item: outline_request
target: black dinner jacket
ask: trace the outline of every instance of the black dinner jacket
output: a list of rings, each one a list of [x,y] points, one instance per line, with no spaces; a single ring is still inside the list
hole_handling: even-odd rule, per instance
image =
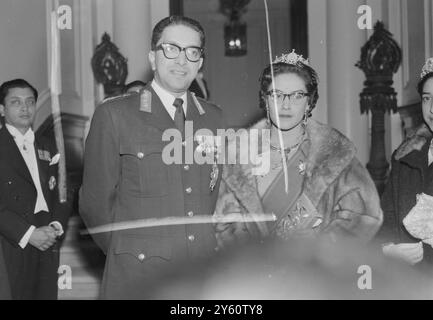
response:
[[[29,219],[34,213],[37,197],[37,192],[30,173],[24,160],[12,136],[4,125],[0,130],[0,237],[5,239],[17,246],[22,237],[31,225]],[[46,157],[40,156],[38,150],[48,152],[50,159],[57,153],[54,143],[46,139],[35,139],[35,150],[42,190],[50,213],[52,217],[51,221],[60,221],[65,231],[67,226],[67,221],[71,210],[69,204],[59,202],[57,185],[58,177],[58,163],[54,165],[49,165],[50,161]]]

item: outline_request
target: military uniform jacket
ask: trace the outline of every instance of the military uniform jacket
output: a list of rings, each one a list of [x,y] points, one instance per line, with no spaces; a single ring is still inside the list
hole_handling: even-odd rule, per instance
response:
[[[145,219],[175,217],[193,217],[197,215],[212,215],[215,207],[221,173],[220,165],[214,190],[209,187],[213,168],[211,164],[184,163],[167,165],[162,158],[165,148],[171,141],[163,141],[164,132],[175,127],[174,122],[149,84],[142,92],[110,99],[97,108],[93,117],[85,148],[83,185],[80,191],[80,213],[88,228],[105,225],[115,222]],[[215,252],[216,244],[214,228],[213,224],[180,225],[132,229],[94,234],[93,238],[107,255],[102,288],[102,298],[143,298],[145,289],[144,283],[152,279],[160,269],[175,262],[210,256]],[[207,128],[216,136],[218,128],[223,128],[222,113],[219,108],[203,100],[199,100],[188,91],[186,121],[192,121],[194,134],[198,129]],[[186,132],[186,144],[193,140],[187,138],[190,133]],[[184,145],[181,149],[183,152],[188,148]],[[192,150],[198,146],[195,141]]]
[[[0,130],[0,298],[7,298],[9,287],[7,276],[6,265],[7,261],[4,260],[2,247],[8,242],[11,246],[16,246],[17,250],[22,250],[18,244],[31,225],[28,220],[34,213],[37,197],[37,192],[30,173],[24,160],[12,136],[4,125]],[[49,211],[52,215],[52,221],[59,221],[66,230],[70,209],[68,203],[59,203],[57,184],[58,164],[53,165],[49,165],[52,157],[57,154],[54,144],[47,140],[43,139],[35,139],[35,149],[38,166],[41,185],[44,196],[48,206]]]

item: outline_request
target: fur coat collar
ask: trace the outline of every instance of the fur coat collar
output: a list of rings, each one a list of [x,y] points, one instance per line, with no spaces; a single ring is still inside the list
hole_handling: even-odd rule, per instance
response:
[[[307,125],[307,132],[310,142],[310,147],[306,153],[307,159],[303,192],[311,201],[313,205],[317,207],[318,203],[328,187],[352,161],[356,154],[356,150],[352,142],[346,138],[343,134],[332,128],[310,119]],[[235,195],[239,202],[250,212],[263,212],[263,208],[261,202],[257,189],[256,179],[251,170],[251,165],[227,165],[224,171],[223,178],[226,184]],[[249,129],[261,129],[270,128],[264,118]],[[259,134],[259,141],[262,141]],[[266,228],[263,223],[262,228]]]
[[[395,160],[399,160],[411,153],[413,151],[420,151],[423,147],[432,137],[432,133],[426,124],[423,124],[415,130],[412,134],[408,136],[405,140],[397,149],[395,153]]]

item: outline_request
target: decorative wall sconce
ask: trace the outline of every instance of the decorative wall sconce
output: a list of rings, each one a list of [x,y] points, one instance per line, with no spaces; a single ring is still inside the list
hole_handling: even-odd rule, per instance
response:
[[[121,94],[123,90],[128,73],[127,60],[122,56],[117,47],[111,40],[109,34],[105,33],[102,37],[102,41],[96,48],[91,63],[94,76],[97,82],[103,84],[105,95],[110,96]]]
[[[393,74],[397,72],[402,60],[402,52],[399,46],[382,22],[378,21],[375,25],[374,32],[365,45],[361,48],[361,60],[355,65],[365,73],[366,77],[365,86],[360,96],[361,113],[372,111],[372,128],[370,158],[367,168],[371,175],[377,187],[379,194],[382,194],[385,184],[389,164],[386,159],[385,152],[385,141],[384,137],[385,131],[384,120],[385,112],[396,112],[397,108],[397,94],[392,86],[393,82]]]
[[[220,0],[220,11],[229,18],[229,21],[225,24],[224,29],[225,53],[226,56],[243,56],[247,54],[247,27],[246,23],[240,21],[242,14],[246,12],[246,8],[250,1],[251,0]]]

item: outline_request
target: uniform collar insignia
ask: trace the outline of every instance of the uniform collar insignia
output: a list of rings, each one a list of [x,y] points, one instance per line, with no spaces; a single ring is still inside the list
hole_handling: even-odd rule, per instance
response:
[[[150,90],[144,89],[140,94],[140,111],[150,113],[152,112],[151,108],[152,100],[152,94]]]
[[[205,114],[205,112],[202,106],[195,95],[195,93],[193,92],[191,92],[191,95],[194,103],[199,112],[200,116],[201,115]]]

